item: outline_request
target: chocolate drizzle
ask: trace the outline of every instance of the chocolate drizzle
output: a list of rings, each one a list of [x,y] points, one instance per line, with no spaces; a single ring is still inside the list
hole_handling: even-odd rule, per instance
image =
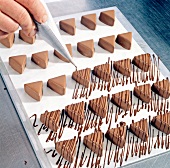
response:
[[[57,142],[56,141],[57,135],[58,134],[53,132],[53,131],[50,131],[50,135],[49,133],[47,140],[46,138],[46,142],[51,141]]]
[[[37,116],[38,115],[34,114],[30,117],[30,120],[33,116],[34,118],[33,127],[37,127],[39,125],[36,124]]]
[[[86,155],[85,160],[84,158],[86,149],[86,145],[84,149],[84,150],[81,155],[81,158],[79,163],[79,167],[82,167],[86,161],[87,157]]]
[[[110,130],[112,123],[112,117],[117,123],[118,119],[118,115],[122,115],[122,118],[126,116],[130,109],[130,116],[134,115],[135,117],[141,109],[145,109],[149,112],[152,111],[156,111],[155,115],[160,115],[159,122],[160,126],[158,127],[163,130],[168,129],[163,122],[168,120],[170,116],[162,116],[168,113],[169,104],[169,100],[163,97],[159,96],[153,92],[151,92],[151,97],[149,102],[146,102],[140,98],[137,103],[132,101],[132,91],[128,94],[129,93],[124,94],[125,100],[123,100],[123,96],[119,96],[120,101],[118,101],[120,107],[115,107],[110,101],[110,96],[107,97],[106,101],[95,101],[96,108],[105,104],[103,107],[107,108],[105,115],[102,117],[99,113],[95,113],[91,111],[93,109],[88,109],[88,103],[85,103],[82,108],[84,113],[84,121],[82,124],[74,122],[73,120],[66,116],[64,110],[62,113],[58,124],[58,128],[56,132],[52,131],[49,131],[48,136],[45,142],[53,141],[56,143],[62,136],[65,127],[75,129],[78,133],[78,145],[76,157],[75,161],[72,166],[77,167],[81,167],[86,165],[86,161],[88,167],[101,167],[101,159],[104,160],[103,168],[108,164],[109,166],[114,161],[115,166],[119,163],[122,167],[124,159],[126,162],[129,157],[133,157],[136,156],[141,157],[147,153],[150,154],[152,151],[152,147],[156,148],[169,149],[169,135],[164,136],[164,133],[158,131],[157,135],[156,128],[152,129],[151,122],[151,117],[149,117],[149,122],[148,129],[145,124],[141,124],[139,130],[135,125],[135,131],[139,131],[136,134],[138,137],[129,133],[129,129],[126,130],[126,134],[125,141],[127,140],[126,149],[124,145],[121,149],[120,145],[122,140],[118,135],[116,149],[114,148],[114,144],[106,140],[106,146],[105,150],[104,157],[100,157],[100,156],[91,151],[87,157],[86,146],[81,154],[80,152],[82,133],[90,129],[90,128],[94,128],[96,132],[102,130],[102,124],[104,121]],[[109,82],[102,79],[96,79],[98,78],[91,73],[91,83],[87,89],[84,85],[83,88],[77,81],[76,83],[73,95],[73,99],[84,98],[88,99],[88,98],[96,88],[98,85],[98,89],[102,91],[107,89],[108,92],[112,90],[110,89],[120,84],[124,86],[128,84],[128,82],[132,84],[133,82],[137,86],[138,82],[146,82],[150,79],[159,82],[160,71],[159,70],[159,61],[156,68],[151,62],[148,72],[141,71],[138,67],[136,69],[134,65],[130,65],[130,71],[132,71],[130,78],[121,75],[113,69],[113,62],[109,60],[109,62],[102,65],[110,64],[110,72],[111,78]],[[71,165],[69,162],[64,160],[63,157],[59,157],[57,163],[58,167],[70,167]],[[46,126],[42,124],[38,131],[38,135],[40,135],[42,130],[48,131],[47,126],[50,126],[45,121]],[[149,92],[145,86],[143,89],[138,89],[141,97],[141,93],[142,95],[147,97],[147,91]],[[38,128],[38,124],[36,124],[37,115],[35,114],[29,118],[34,118],[33,126]],[[122,110],[122,101],[130,106],[129,109]],[[51,153],[52,157],[56,157],[57,153],[51,149],[45,153]],[[103,72],[103,77],[107,79],[109,78],[107,73]],[[72,117],[76,120],[78,119],[74,112]],[[169,88],[164,84],[162,88]],[[121,136],[123,131],[118,131],[118,132]],[[160,88],[161,84],[156,84]],[[144,126],[146,129],[140,129]],[[154,59],[154,63],[156,63],[155,58]],[[154,133],[157,137],[155,139]],[[99,75],[102,75],[101,71]],[[133,108],[137,106],[137,109]],[[50,118],[50,114],[49,116],[46,118]],[[93,142],[91,146],[94,146]],[[102,110],[99,112],[102,113]]]
[[[77,151],[76,158],[74,164],[74,168],[78,167],[77,166],[77,163],[79,154],[81,141],[81,137],[79,137],[78,140],[79,142]]]
[[[47,132],[48,132],[48,128],[43,124],[42,124],[37,134],[40,135],[42,129],[46,131]]]
[[[52,158],[53,158],[57,156],[57,154],[55,150],[51,149],[48,151],[47,152],[44,148],[44,150],[46,153],[47,154],[52,152],[52,156],[51,154]]]
[[[64,111],[63,109],[61,116],[60,122],[59,123],[59,127],[60,127],[58,135],[58,139],[60,139],[63,133],[64,129],[64,128],[66,125],[67,116],[64,115]]]

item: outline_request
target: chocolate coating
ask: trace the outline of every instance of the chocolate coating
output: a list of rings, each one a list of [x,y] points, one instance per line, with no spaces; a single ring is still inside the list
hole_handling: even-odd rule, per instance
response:
[[[132,61],[133,64],[145,72],[149,72],[148,71],[151,65],[151,59],[150,54],[146,53],[147,54],[142,54],[134,57]]]
[[[97,131],[97,132],[84,136],[83,142],[85,146],[86,146],[100,157],[102,156],[103,148],[103,133],[101,131]]]
[[[80,124],[82,125],[84,122],[85,118],[84,111],[84,107],[85,105],[83,101],[82,102],[69,105],[65,107],[65,110],[67,114],[75,123]]]
[[[76,151],[76,137],[74,137],[74,139],[67,140],[61,141],[55,143],[55,148],[60,155],[69,162],[72,163],[74,160],[75,155]]]
[[[111,71],[110,64],[108,63],[100,65],[94,67],[93,73],[99,78],[105,81],[109,82],[111,79]]]
[[[40,121],[47,127],[53,131],[56,132],[58,128],[60,119],[60,110],[55,110],[57,111],[50,111],[52,112],[45,111],[45,113],[40,115]]]
[[[105,118],[106,114],[108,109],[107,96],[102,96],[99,98],[93,99],[89,101],[89,107],[94,113],[102,118]]]
[[[159,130],[165,133],[166,134],[170,134],[170,113],[164,113],[166,114],[162,114],[154,117],[153,118],[151,122],[153,126],[154,126]]]
[[[104,11],[100,13],[99,20],[107,25],[112,26],[114,25],[115,19],[115,11],[113,10],[106,10],[108,11]]]
[[[4,45],[5,47],[10,48],[13,46],[14,42],[15,34],[14,33],[10,33],[6,38],[0,40],[0,43]]]
[[[146,85],[136,86],[135,85],[134,91],[134,95],[141,100],[146,103],[149,103],[151,99],[151,88],[150,84],[144,84]]]
[[[113,35],[111,36],[104,37],[99,39],[98,45],[104,49],[110,52],[111,53],[115,52],[114,51],[115,41],[115,36]]]
[[[118,34],[118,35],[116,39],[116,43],[117,43],[123,47],[124,48],[128,50],[132,49],[131,48],[132,38],[132,32],[126,32],[128,33]]]
[[[111,102],[115,104],[119,107],[126,111],[128,111],[129,110],[131,106],[130,91],[128,90],[124,90],[126,91],[119,92],[115,94],[112,94]]]
[[[81,24],[82,24],[88,28],[92,30],[95,30],[96,28],[96,14],[87,14],[89,15],[85,15],[81,17]]]
[[[26,55],[21,55],[17,56],[13,56],[9,57],[9,65],[16,71],[21,74],[22,74],[25,68],[26,64]]]
[[[75,35],[76,27],[75,22],[75,18],[69,18],[71,19],[61,20],[59,23],[60,29],[71,35]]]
[[[115,70],[122,74],[123,75],[129,77],[131,76],[131,61],[129,58],[127,59],[116,61],[115,61],[113,65]]]
[[[21,31],[20,29],[19,34],[19,38],[23,40],[23,41],[27,43],[32,44],[35,42],[36,36],[32,36],[32,37],[25,35],[25,34],[22,29]]]
[[[43,91],[43,82],[42,81],[39,81],[35,82],[24,84],[24,89],[26,93],[34,99],[38,101],[40,101],[42,97]]]
[[[130,131],[136,135],[137,137],[141,139],[145,142],[148,140],[148,126],[147,119],[142,119],[139,121],[134,123],[133,121],[132,124],[130,126]]]
[[[118,146],[122,148],[124,147],[126,140],[126,122],[124,125],[117,128],[113,128],[109,129],[106,133],[106,138],[107,138],[113,143],[117,146]]]
[[[72,77],[74,80],[82,85],[87,88],[89,87],[91,74],[91,69],[89,68],[85,68],[87,69],[79,70],[77,72],[77,70],[73,72]]]
[[[78,52],[87,57],[91,58],[93,56],[94,52],[94,42],[91,38],[91,40],[88,40],[80,42],[77,43],[77,48]]]
[[[49,79],[47,83],[47,86],[55,92],[61,95],[64,95],[66,92],[66,75],[61,75],[63,76],[59,76],[54,78]]]
[[[153,84],[152,87],[152,91],[153,91],[159,95],[160,96],[166,99],[169,98],[170,94],[170,82],[168,78],[166,79],[161,80],[163,81],[159,81]]]
[[[48,51],[44,51],[40,52],[32,54],[31,60],[36,64],[41,67],[41,68],[46,69],[48,65]]]

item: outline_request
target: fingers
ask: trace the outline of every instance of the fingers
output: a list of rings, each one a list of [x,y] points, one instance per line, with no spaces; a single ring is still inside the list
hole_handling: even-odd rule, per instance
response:
[[[16,31],[19,27],[19,24],[17,23],[6,15],[1,12],[0,13],[0,23],[1,21],[0,26],[0,30],[7,33],[11,33]]]
[[[35,20],[41,23],[46,22],[47,18],[47,14],[45,9],[43,5],[40,0],[14,0],[16,1],[26,8],[33,16]]]
[[[45,9],[40,0],[0,0],[0,11],[2,11],[2,13],[0,13],[0,22],[1,20],[0,29],[2,35],[4,31],[5,32],[10,33],[16,31],[20,25],[26,35],[31,36],[35,35],[36,31],[36,28],[34,23],[29,13],[30,12],[37,21],[41,23],[46,21],[47,19],[47,14]]]
[[[9,34],[0,30],[0,40],[1,40],[7,37],[8,35]]]
[[[3,13],[7,15],[20,25],[24,31],[26,35],[30,35],[34,34],[30,32],[34,31],[35,27],[35,26],[31,18],[31,17],[26,9],[22,6],[16,2],[12,0],[1,0],[0,9]],[[7,28],[6,26],[5,29]]]

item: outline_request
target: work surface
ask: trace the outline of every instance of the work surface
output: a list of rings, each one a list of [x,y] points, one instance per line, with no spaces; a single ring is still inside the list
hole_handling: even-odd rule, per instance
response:
[[[169,33],[170,27],[169,23],[170,21],[170,1],[158,1],[140,0],[136,1],[132,0],[118,0],[120,1],[110,0],[106,1],[102,0],[76,0],[72,1],[68,0],[53,2],[54,0],[46,0],[46,2],[49,1],[48,6],[51,12],[54,17],[71,14],[79,12],[91,10],[113,6],[117,6],[126,17],[150,46],[156,54],[160,56],[162,61],[167,67],[170,71],[170,59],[168,59],[170,51],[170,31]],[[5,87],[0,78],[0,123],[1,127],[0,142],[0,167],[39,167],[39,165],[29,143],[13,106],[11,102],[7,92],[4,88]],[[170,160],[168,158],[170,157],[170,153],[168,153],[141,163],[136,164],[128,167],[130,168],[137,167],[159,167],[163,168],[166,167],[168,168],[170,164]]]

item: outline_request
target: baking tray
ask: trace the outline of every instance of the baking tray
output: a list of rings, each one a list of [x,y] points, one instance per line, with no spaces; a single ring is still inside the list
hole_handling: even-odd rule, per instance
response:
[[[38,141],[37,136],[32,128],[31,124],[28,118],[28,115],[25,113],[23,112],[25,111],[19,98],[14,88],[6,70],[5,69],[3,64],[1,61],[1,70],[4,81],[5,81],[10,92],[11,97],[15,105],[18,110],[18,113],[25,128],[28,135],[37,155],[37,156],[42,163],[43,168],[44,167],[49,167],[49,165],[45,165],[49,163],[47,160],[46,156],[45,156],[42,148]],[[144,41],[134,28],[130,24],[122,14],[116,7],[111,7],[113,8],[102,9],[102,12],[104,10],[113,9],[115,10],[117,19],[118,19],[125,28],[126,30],[134,32],[133,33],[133,37],[136,42],[137,42],[144,52],[148,52],[152,54],[154,54],[154,53],[150,48]],[[160,70],[163,75],[169,77],[169,72],[162,62],[160,62]],[[89,14],[90,13],[97,12],[95,11],[89,11]],[[88,13],[88,12],[83,12],[85,13],[81,13],[81,15]],[[63,16],[65,17],[64,18],[68,18],[68,16]],[[62,19],[63,17],[60,17],[59,20]],[[97,10],[98,12],[101,11],[101,10]],[[53,18],[56,20],[57,20],[57,18]],[[76,15],[71,15],[74,16]],[[45,157],[46,159],[43,158]],[[71,17],[70,15],[69,17]]]

